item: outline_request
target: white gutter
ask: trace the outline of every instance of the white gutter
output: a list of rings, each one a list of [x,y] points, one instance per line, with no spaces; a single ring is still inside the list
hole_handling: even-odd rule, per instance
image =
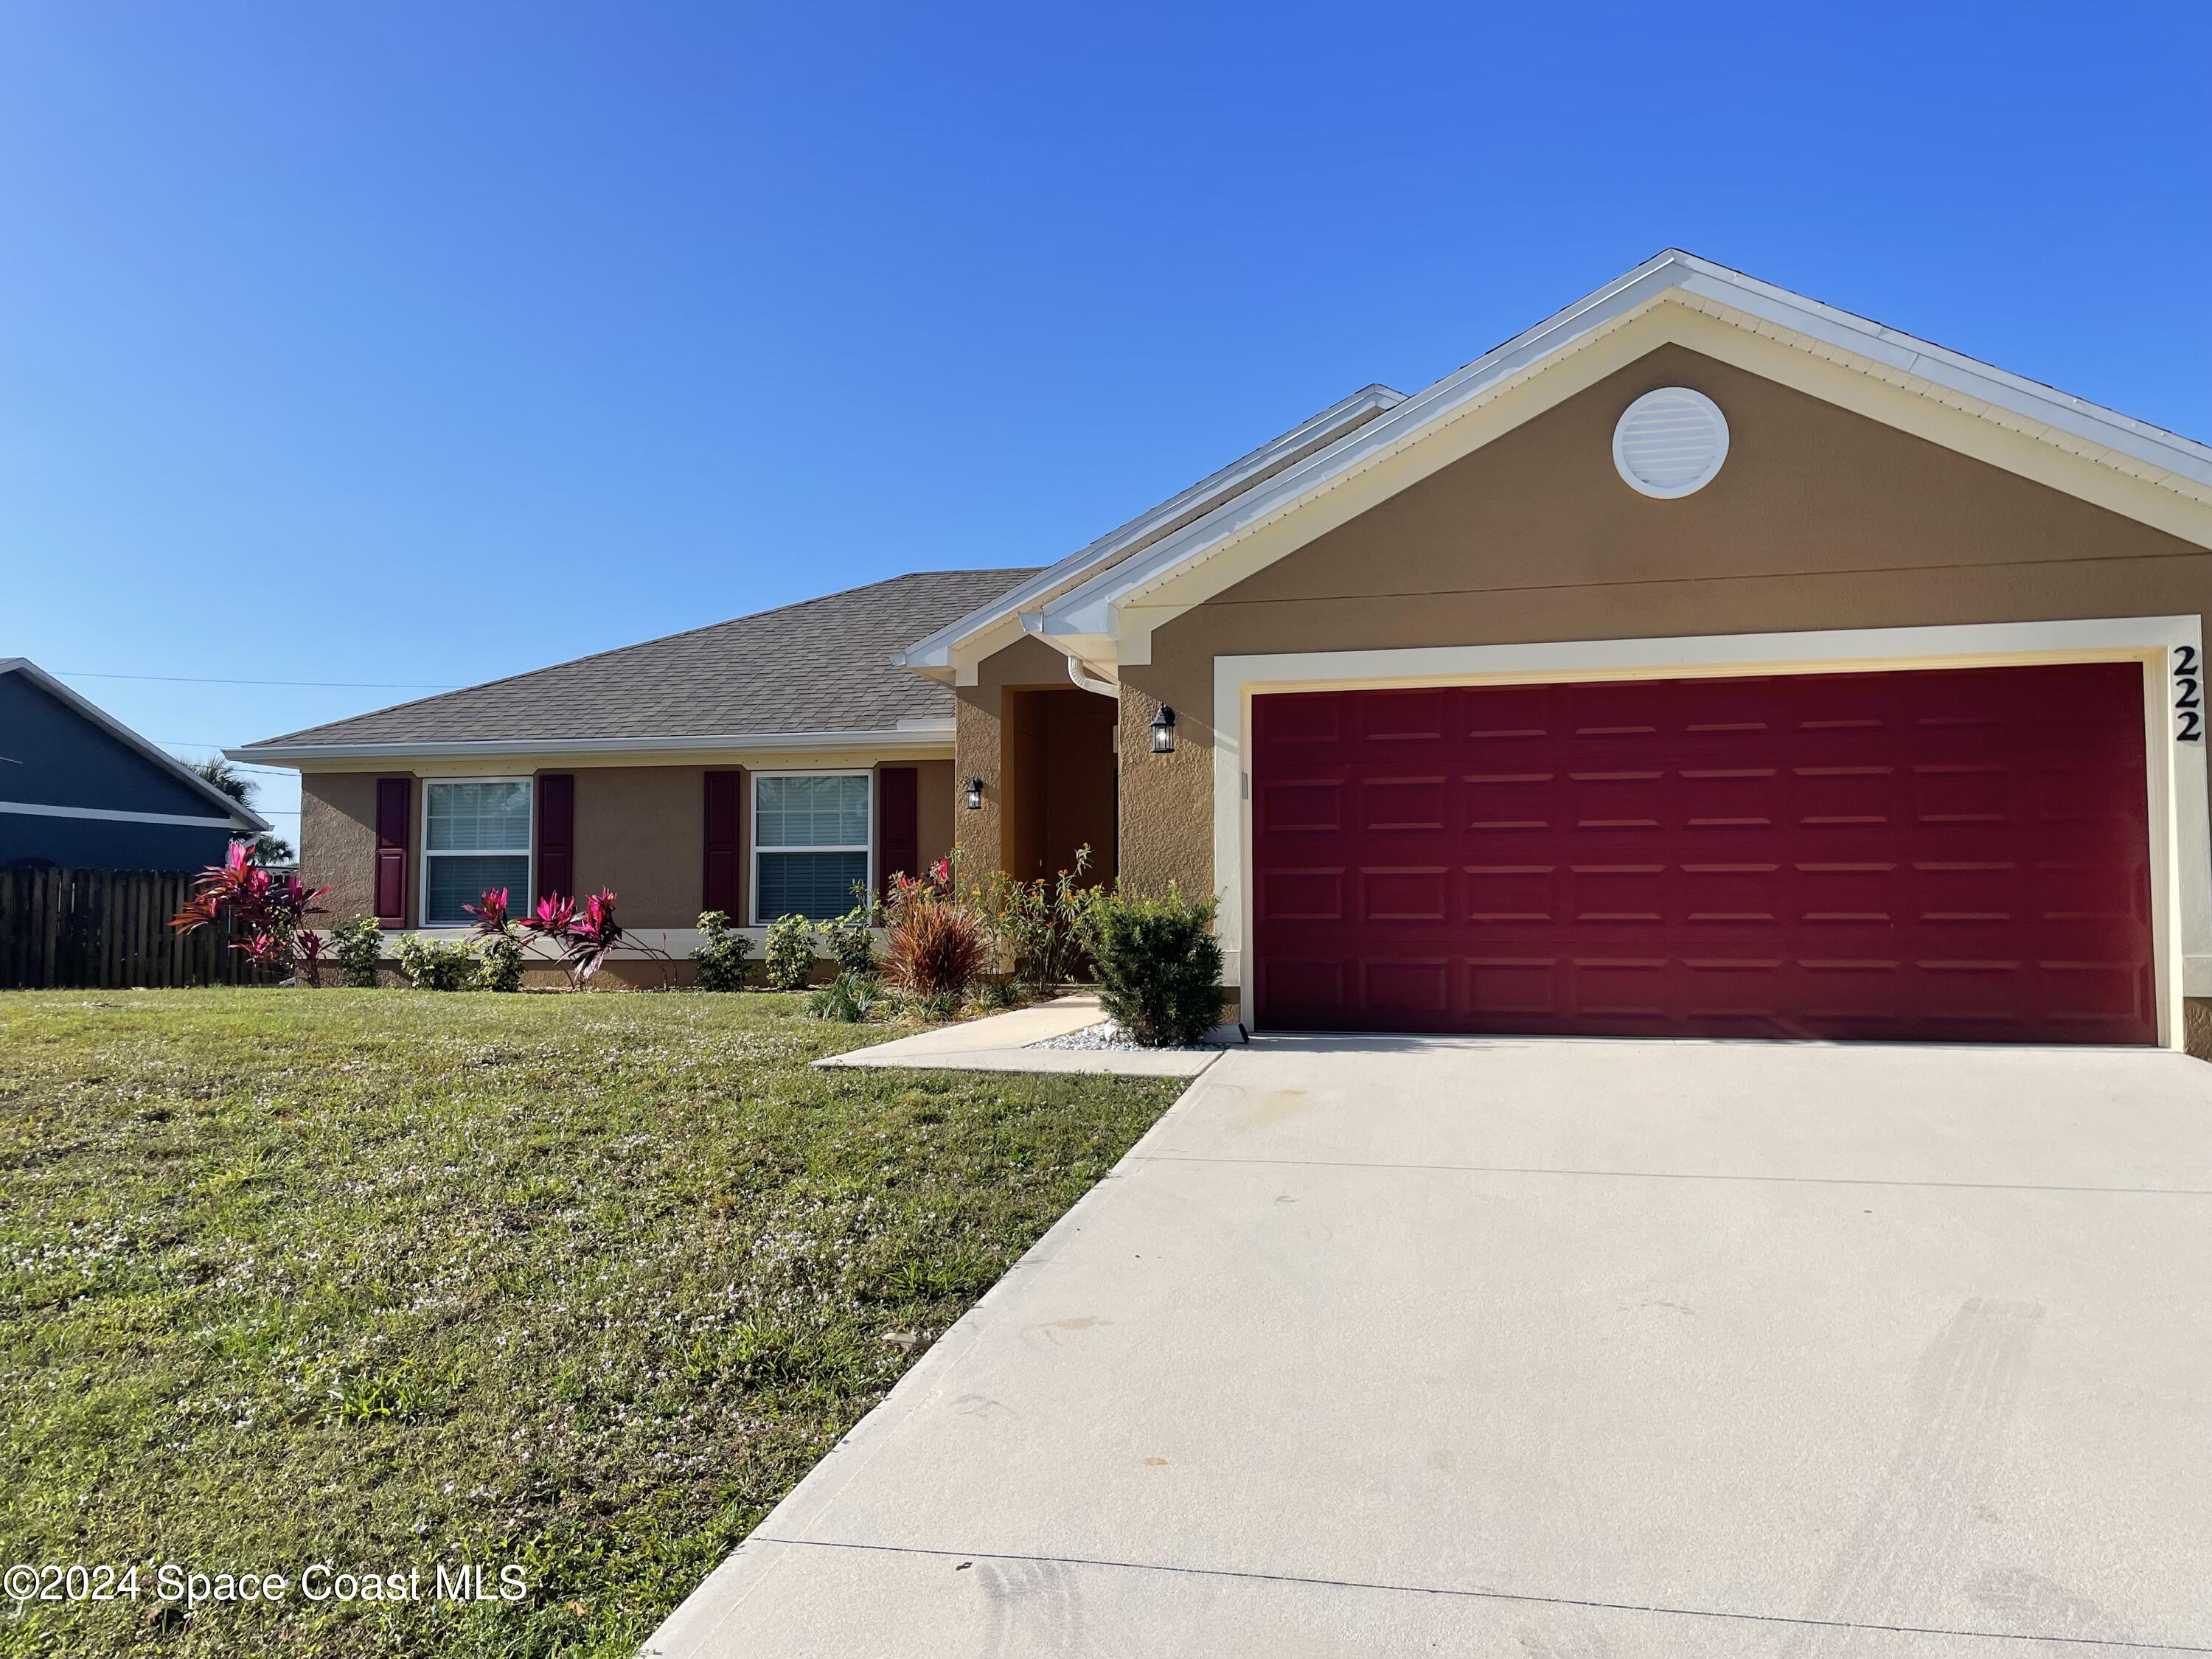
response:
[[[480,739],[427,742],[290,744],[281,740],[224,750],[234,761],[295,763],[322,760],[389,760],[397,763],[413,758],[484,756],[532,756],[746,750],[774,753],[819,749],[864,749],[882,752],[923,751],[944,748],[954,737],[954,721],[945,720],[927,724],[902,722],[894,728],[824,732],[536,739]]]
[[[1070,653],[1066,658],[1069,678],[1073,684],[1086,691],[1118,700],[1121,688],[1115,681],[1098,677],[1088,672],[1088,665],[1078,656]]]

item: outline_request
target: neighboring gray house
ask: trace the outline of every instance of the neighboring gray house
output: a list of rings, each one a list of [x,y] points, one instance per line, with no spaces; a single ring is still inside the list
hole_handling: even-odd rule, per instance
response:
[[[222,862],[232,840],[268,831],[270,823],[23,658],[0,659],[0,866],[189,870]]]

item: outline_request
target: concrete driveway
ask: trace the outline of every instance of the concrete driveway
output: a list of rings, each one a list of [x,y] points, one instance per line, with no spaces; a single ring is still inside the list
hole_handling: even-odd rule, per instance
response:
[[[1912,1655],[1920,1659],[2212,1651],[2212,1066],[2166,1053],[1322,1037],[1265,1041],[1227,1055],[680,1609],[647,1650],[675,1656],[1529,1655],[1542,1659]]]

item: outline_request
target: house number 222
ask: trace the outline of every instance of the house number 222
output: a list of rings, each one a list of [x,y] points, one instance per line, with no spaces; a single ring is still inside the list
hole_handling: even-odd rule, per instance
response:
[[[2175,647],[2172,677],[2175,692],[2173,707],[2177,723],[2176,741],[2186,743],[2203,743],[2203,736],[2201,655],[2197,647],[2184,645]]]

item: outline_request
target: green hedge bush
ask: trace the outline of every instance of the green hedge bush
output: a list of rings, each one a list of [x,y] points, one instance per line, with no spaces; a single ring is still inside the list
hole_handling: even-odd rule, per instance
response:
[[[475,988],[501,993],[518,993],[522,987],[526,953],[523,939],[510,934],[495,934],[479,937],[472,945],[477,962]]]
[[[753,945],[749,936],[733,927],[726,914],[718,910],[702,913],[696,921],[703,942],[690,954],[697,969],[699,987],[702,991],[721,993],[743,991],[748,979]]]
[[[794,914],[782,916],[769,926],[766,939],[765,964],[768,981],[775,988],[789,991],[804,988],[808,984],[815,957],[813,946],[813,924],[805,917]]]
[[[342,985],[349,988],[376,988],[379,983],[378,969],[384,951],[385,939],[384,931],[374,917],[361,916],[333,931],[333,954],[339,966]]]
[[[872,977],[879,971],[872,928],[875,920],[875,906],[863,896],[858,898],[853,909],[823,927],[822,938],[840,973]]]
[[[419,933],[410,933],[401,939],[397,951],[400,966],[416,989],[448,992],[475,988],[478,982],[479,961],[467,943],[457,940],[441,940]]]
[[[1201,1041],[1220,1019],[1223,953],[1212,929],[1218,902],[1187,900],[1172,884],[1164,896],[1142,896],[1118,888],[1094,894],[1082,908],[1080,925],[1083,943],[1095,963],[1103,1011],[1140,1044],[1150,1047],[1189,1046]]]

